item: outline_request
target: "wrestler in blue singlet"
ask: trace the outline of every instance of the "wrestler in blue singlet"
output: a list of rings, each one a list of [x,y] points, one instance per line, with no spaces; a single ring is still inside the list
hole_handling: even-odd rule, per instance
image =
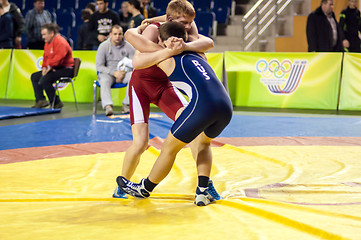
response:
[[[173,136],[187,144],[197,137],[203,130],[208,138],[214,138],[218,136],[228,124],[232,116],[232,104],[228,94],[210,66],[201,56],[193,52],[184,52],[181,54],[174,56],[175,64],[175,68],[173,72],[168,78],[175,86],[186,93],[190,100],[189,104],[184,110],[171,128],[171,132]]]

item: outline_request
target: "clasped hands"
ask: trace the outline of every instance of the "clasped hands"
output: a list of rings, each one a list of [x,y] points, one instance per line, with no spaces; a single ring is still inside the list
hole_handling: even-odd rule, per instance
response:
[[[42,76],[45,76],[49,71],[53,70],[54,72],[57,70],[53,69],[51,68],[53,67],[47,66],[49,67],[44,68],[46,67],[42,68]]]
[[[119,71],[115,71],[113,74],[113,75],[116,79],[116,83],[122,83],[123,80],[125,76],[126,72],[122,70],[117,70]]]
[[[169,51],[171,51],[171,55],[177,55],[181,53],[185,50],[186,46],[186,44],[182,38],[173,37],[169,37],[164,43],[164,44]]]

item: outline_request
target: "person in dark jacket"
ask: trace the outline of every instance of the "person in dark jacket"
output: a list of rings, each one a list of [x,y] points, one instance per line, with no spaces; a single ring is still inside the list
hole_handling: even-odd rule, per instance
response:
[[[144,20],[144,16],[142,15],[140,11],[141,7],[140,2],[137,0],[129,0],[129,5],[128,9],[131,14],[132,14],[132,18],[130,20],[128,28],[134,28],[140,26],[143,20]]]
[[[124,33],[128,29],[129,23],[132,17],[132,14],[128,11],[129,3],[128,1],[123,1],[121,5],[120,13],[119,15],[120,21],[120,25],[123,29]]]
[[[308,45],[308,52],[340,52],[344,51],[344,45],[347,45],[347,42],[344,37],[343,32],[336,19],[333,10],[334,4],[334,0],[321,0],[321,6],[319,7],[308,16],[306,29]]]
[[[13,46],[13,21],[10,13],[5,11],[1,3],[0,4],[0,33],[1,31],[0,38],[0,49],[7,48],[12,48]]]
[[[24,18],[20,10],[16,4],[15,3],[11,3],[10,4],[8,0],[1,0],[0,3],[2,3],[3,8],[5,12],[9,12],[12,18],[13,22],[13,28],[14,34],[13,38],[14,48],[21,48],[21,34],[24,32],[25,28],[25,23]]]
[[[89,40],[88,37],[88,25],[89,19],[92,13],[91,10],[87,9],[83,9],[81,13],[82,17],[81,17],[84,22],[79,26],[78,27],[77,49],[80,50],[92,50],[93,46]]]
[[[140,0],[141,5],[141,9],[140,11],[144,17],[145,19],[150,18],[156,17],[158,14],[158,10],[150,5],[150,0]]]
[[[349,48],[348,46],[347,51],[352,52],[361,52],[361,50],[360,46],[361,42],[359,37],[359,33],[361,30],[361,21],[360,12],[357,8],[356,6],[357,2],[356,0],[349,0],[349,2],[348,7],[341,12],[340,17],[340,25],[344,33],[345,37],[349,43]]]
[[[103,42],[108,39],[110,33],[113,25],[119,25],[120,22],[118,14],[112,10],[108,8],[108,0],[97,0],[96,2],[98,9],[99,10],[92,14],[89,20],[88,27],[89,33],[92,40],[94,50],[98,48],[99,44]]]

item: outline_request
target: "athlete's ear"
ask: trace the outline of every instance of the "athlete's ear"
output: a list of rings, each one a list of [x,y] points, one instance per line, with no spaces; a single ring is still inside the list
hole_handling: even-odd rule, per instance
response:
[[[164,46],[164,44],[162,40],[158,34],[158,42],[161,46],[165,47],[167,46]]]

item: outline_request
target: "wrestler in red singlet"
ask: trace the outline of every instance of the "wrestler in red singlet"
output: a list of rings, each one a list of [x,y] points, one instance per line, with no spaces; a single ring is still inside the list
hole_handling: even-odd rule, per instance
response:
[[[173,120],[175,120],[176,112],[182,107],[186,106],[187,102],[181,93],[172,85],[163,71],[155,65],[144,69],[134,70],[129,84],[130,111],[131,125],[135,123],[148,123],[150,111],[150,104],[152,103],[158,106],[167,116]]]

